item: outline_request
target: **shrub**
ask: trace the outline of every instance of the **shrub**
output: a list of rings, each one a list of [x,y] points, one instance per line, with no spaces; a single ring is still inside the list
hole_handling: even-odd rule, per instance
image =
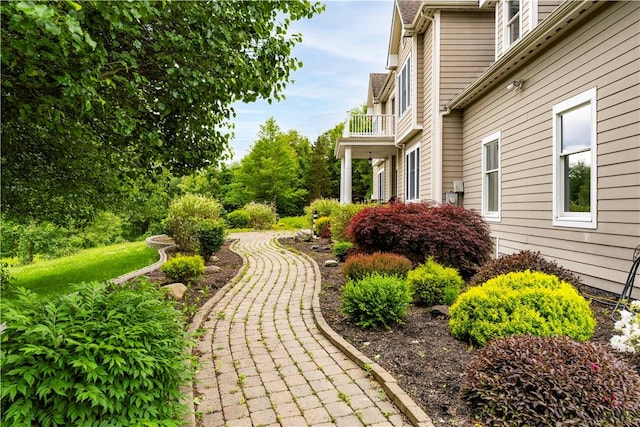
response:
[[[190,370],[185,363],[185,352],[189,346],[181,314],[151,285],[145,282],[134,285],[113,286],[97,283],[77,285],[72,293],[50,301],[39,299],[34,293],[21,289],[16,290],[17,300],[2,303],[2,315],[7,329],[0,335],[2,382],[1,400],[2,410],[2,425],[39,425],[43,426],[94,425],[124,426],[133,425],[145,420],[153,420],[163,425],[177,425],[182,413],[180,386],[186,382]]]
[[[358,326],[364,328],[382,326],[387,329],[396,323],[402,323],[405,317],[412,298],[410,289],[405,280],[395,276],[383,276],[375,273],[358,280],[349,280],[343,288],[342,303],[343,312],[353,319]]]
[[[316,233],[319,237],[326,238],[330,238],[331,236],[330,221],[330,217],[326,216],[317,218],[315,226]]]
[[[123,234],[123,220],[117,215],[110,212],[100,212],[93,220],[90,225],[85,228],[82,234],[84,240],[83,245],[86,248],[110,245],[111,244],[120,243],[124,241]]]
[[[629,305],[629,310],[624,309],[620,311],[620,319],[614,325],[614,331],[620,333],[620,335],[614,335],[610,340],[610,345],[619,352],[640,353],[640,300],[634,300]]]
[[[314,211],[317,211],[318,218],[325,216],[330,218],[332,210],[341,205],[337,199],[330,199],[320,198],[312,201],[310,205],[304,208],[305,216],[307,219],[308,226],[312,228]]]
[[[174,239],[179,248],[184,251],[195,252],[198,245],[198,228],[200,220],[215,220],[219,218],[222,208],[221,204],[217,201],[211,198],[199,195],[191,194],[187,194],[173,200],[170,205],[167,217],[163,222],[168,232]]]
[[[274,206],[260,203],[252,202],[244,206],[243,210],[248,213],[250,217],[249,226],[252,228],[259,230],[270,229],[276,222],[276,212]]]
[[[538,252],[525,250],[520,252],[508,255],[503,255],[487,263],[470,279],[468,285],[473,286],[480,285],[488,280],[498,276],[512,272],[524,271],[529,270],[534,271],[538,271],[556,276],[562,281],[572,284],[576,288],[580,289],[583,285],[580,279],[572,272],[560,266],[556,263],[546,259]]]
[[[411,261],[405,257],[401,255],[390,253],[376,253],[372,254],[356,254],[348,257],[343,267],[343,270],[348,279],[358,280],[372,273],[377,273],[381,275],[392,276],[397,276],[402,278],[406,278],[409,271],[412,267]]]
[[[338,242],[334,244],[333,250],[334,256],[339,260],[337,261],[343,262],[345,261],[349,252],[353,245],[349,242]]]
[[[463,280],[455,269],[449,267],[445,267],[435,262],[432,257],[429,257],[426,263],[408,272],[407,281],[411,287],[417,304],[425,306],[431,306],[439,304],[451,304],[458,295],[463,284]]]
[[[199,245],[199,253],[203,260],[207,260],[224,245],[226,234],[225,222],[221,219],[217,220],[204,220],[199,223],[198,233]]]
[[[380,205],[376,203],[360,203],[356,204],[352,204],[338,205],[333,208],[330,215],[331,221],[331,230],[333,239],[337,241],[347,241],[346,230],[349,223],[356,214],[367,207],[378,206]]]
[[[15,277],[9,272],[8,268],[9,266],[7,262],[0,262],[0,295],[4,295],[8,293],[12,292],[15,284]]]
[[[248,228],[251,220],[251,215],[247,212],[243,210],[239,209],[240,210],[235,210],[229,213],[226,218],[228,224],[230,228]]]
[[[561,425],[590,426],[636,426],[640,416],[640,377],[631,365],[619,360],[602,345],[590,342],[582,343],[563,337],[543,337],[517,336],[493,341],[479,352],[467,367],[467,374],[462,389],[463,395],[470,402],[479,421],[485,425],[514,426],[557,426]]]
[[[185,256],[181,254],[178,254],[163,264],[160,269],[171,280],[183,282],[196,281],[204,272],[204,262],[202,257],[198,255],[190,256]]]
[[[427,203],[398,204],[365,208],[354,217],[347,227],[347,236],[362,252],[371,253],[378,251],[399,253],[410,259],[416,264],[422,262],[429,256],[433,256],[438,263],[455,268],[465,277],[470,277],[482,265],[490,259],[492,245],[488,227],[476,212],[452,205],[433,206]]]
[[[538,272],[525,271],[506,274],[490,280],[481,286],[471,288],[459,296],[457,301],[451,306],[449,327],[453,336],[482,346],[490,339],[512,335],[557,336],[565,335],[580,341],[588,340],[593,335],[595,321],[588,302],[568,283],[559,281],[557,277]]]

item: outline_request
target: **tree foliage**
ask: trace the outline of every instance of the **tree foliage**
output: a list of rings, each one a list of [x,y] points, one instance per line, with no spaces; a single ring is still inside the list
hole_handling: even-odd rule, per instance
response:
[[[145,1],[141,2],[106,2],[95,0],[69,2],[4,2],[0,5],[2,40],[2,200],[5,212],[16,215],[45,217],[56,211],[63,215],[81,216],[110,201],[105,195],[117,193],[125,179],[147,173],[151,178],[162,166],[179,175],[215,163],[226,155],[235,113],[231,106],[235,101],[251,102],[259,99],[280,100],[291,72],[302,65],[292,54],[292,48],[301,41],[301,34],[290,34],[289,27],[292,21],[310,18],[324,8],[320,4],[303,1],[236,2],[229,0],[210,2]]]

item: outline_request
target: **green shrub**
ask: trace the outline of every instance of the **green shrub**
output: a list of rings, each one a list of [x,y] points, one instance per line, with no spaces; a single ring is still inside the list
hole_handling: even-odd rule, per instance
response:
[[[330,214],[331,220],[331,230],[333,239],[337,241],[348,241],[346,234],[347,227],[352,218],[359,212],[365,208],[379,205],[376,203],[359,203],[357,204],[351,204],[339,205],[339,204],[332,209]]]
[[[391,275],[406,278],[409,271],[412,267],[411,261],[407,258],[401,255],[390,253],[384,253],[378,252],[371,254],[356,254],[348,257],[343,267],[343,271],[348,279],[358,280],[372,273],[376,273],[389,276]]]
[[[566,282],[579,289],[583,286],[582,281],[571,271],[560,266],[556,263],[546,259],[538,252],[534,252],[527,250],[508,255],[503,255],[487,263],[469,280],[468,285],[473,286],[480,285],[488,280],[498,276],[512,272],[524,271],[528,270],[537,271],[556,276],[562,281]]]
[[[228,224],[230,228],[248,228],[251,220],[251,217],[249,213],[245,211],[240,209],[241,210],[235,210],[229,213],[226,218]]]
[[[354,320],[357,326],[364,328],[381,326],[388,329],[394,324],[403,322],[412,299],[411,291],[405,280],[396,276],[383,276],[375,273],[358,280],[349,280],[343,288],[342,301],[342,311]]]
[[[315,225],[316,234],[320,237],[325,238],[330,238],[331,236],[330,221],[330,217],[326,216],[322,216],[317,219]]]
[[[250,217],[249,226],[252,228],[259,230],[263,230],[270,229],[276,222],[276,212],[274,207],[270,205],[252,202],[244,206],[243,210],[248,213]]]
[[[169,425],[178,425],[184,406],[178,403],[182,395],[179,388],[188,380],[189,369],[185,364],[185,353],[189,346],[181,314],[151,285],[145,282],[134,285],[112,286],[95,283],[76,285],[75,292],[56,299],[39,299],[34,293],[21,289],[16,290],[17,300],[12,302],[2,301],[2,319],[7,328],[1,335],[0,368],[2,372],[1,425],[78,426],[129,426],[147,420]]]
[[[525,271],[506,274],[490,280],[481,286],[473,287],[460,295],[450,310],[450,329],[453,336],[482,346],[491,339],[513,335],[530,334],[536,336],[567,336],[580,341],[588,340],[593,334],[596,323],[588,302],[568,283],[559,281],[557,277],[538,272]]]
[[[90,248],[124,242],[123,236],[123,220],[117,215],[110,212],[101,212],[96,215],[91,223],[83,231],[82,236],[84,240],[83,245],[84,248]]]
[[[343,262],[345,261],[349,252],[353,245],[351,242],[338,242],[334,244],[333,250],[334,256],[339,260],[337,261]]]
[[[558,426],[637,426],[640,419],[640,377],[632,365],[619,360],[601,344],[589,342],[579,343],[564,337],[546,337],[517,336],[509,338],[494,340],[479,352],[467,367],[467,374],[462,389],[463,395],[471,404],[477,419],[484,425],[553,427]]]
[[[225,220],[219,219],[217,220],[204,220],[199,223],[198,233],[199,245],[199,253],[203,260],[207,260],[224,245],[226,235]]]
[[[463,280],[457,271],[453,268],[443,266],[435,262],[432,257],[429,257],[425,264],[420,265],[413,270],[408,272],[407,281],[411,287],[417,304],[429,307],[438,304],[445,304],[450,305],[455,299],[459,293],[463,284]]]
[[[188,282],[197,280],[204,272],[204,262],[202,257],[198,255],[190,256],[185,256],[181,254],[177,254],[176,256],[170,259],[161,266],[161,271],[171,280],[183,282]]]
[[[9,272],[8,268],[9,266],[7,262],[0,262],[0,296],[12,292],[15,284],[15,277]]]
[[[196,252],[198,245],[198,227],[201,220],[215,220],[219,218],[222,208],[221,204],[214,199],[204,196],[192,194],[187,194],[173,200],[170,205],[167,217],[163,223],[167,230],[181,250],[189,252]]]
[[[305,216],[307,220],[308,227],[311,228],[313,223],[313,219],[314,211],[317,211],[318,218],[326,216],[330,218],[332,210],[341,205],[337,199],[330,199],[320,198],[312,201],[310,205],[304,208]]]

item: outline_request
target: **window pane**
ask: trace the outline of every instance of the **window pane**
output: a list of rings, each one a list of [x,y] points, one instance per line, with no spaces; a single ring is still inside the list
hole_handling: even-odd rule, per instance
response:
[[[498,141],[493,141],[485,145],[485,169],[488,171],[498,169]]]
[[[591,198],[591,155],[590,151],[568,155],[562,157],[564,173],[564,183],[565,195],[564,206],[565,212],[590,212],[591,208],[590,204]]]
[[[513,42],[520,38],[520,32],[519,21],[517,20],[511,24],[509,29],[510,35],[510,41]]]
[[[498,212],[498,172],[487,173],[487,211],[492,212]]]
[[[562,143],[561,150],[564,153],[568,151],[575,151],[584,148],[589,148],[591,144],[590,138],[591,132],[591,109],[589,104],[576,109],[560,114],[561,138]]]
[[[518,0],[511,0],[510,2],[509,0],[508,12],[508,16],[507,20],[510,20],[517,15],[520,9],[520,1]]]

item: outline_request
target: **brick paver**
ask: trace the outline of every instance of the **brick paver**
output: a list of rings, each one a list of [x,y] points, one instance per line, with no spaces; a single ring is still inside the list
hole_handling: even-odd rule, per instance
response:
[[[368,375],[320,332],[314,316],[313,300],[319,281],[317,268],[308,258],[281,248],[276,242],[277,234],[272,232],[237,233],[233,249],[245,259],[244,273],[220,291],[199,324],[202,334],[197,345],[199,360],[194,390],[195,418],[198,424],[206,426],[238,425],[257,426],[261,425],[304,426],[334,425],[347,426],[378,425],[411,425],[392,399],[380,393],[381,385],[371,378],[361,380]]]

